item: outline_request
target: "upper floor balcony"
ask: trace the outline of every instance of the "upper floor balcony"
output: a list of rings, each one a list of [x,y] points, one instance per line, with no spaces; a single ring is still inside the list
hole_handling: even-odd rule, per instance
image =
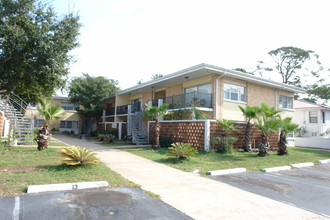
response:
[[[177,109],[195,107],[212,109],[212,94],[207,93],[191,92],[193,93],[188,93],[175,95],[167,97],[163,99],[156,99],[152,100],[147,103],[148,105],[157,106],[161,105],[162,104],[167,104],[169,109]],[[115,108],[112,108],[105,110],[105,116],[123,115],[127,115],[130,108],[130,113],[140,112],[145,108],[142,105],[141,101],[136,101],[129,105],[117,106],[117,108],[115,112]]]

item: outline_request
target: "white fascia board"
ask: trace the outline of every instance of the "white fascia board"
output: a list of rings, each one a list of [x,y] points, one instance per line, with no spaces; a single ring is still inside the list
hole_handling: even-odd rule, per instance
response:
[[[166,75],[160,78],[146,82],[136,86],[131,87],[116,93],[118,95],[124,94],[132,91],[146,87],[149,87],[157,83],[161,82],[188,74],[192,72],[193,72],[204,69],[214,71],[215,74],[222,75],[227,75],[227,76],[244,80],[251,82],[254,82],[275,87],[279,89],[296,93],[306,93],[306,90],[297,87],[266,79],[252,75],[232,70],[208,64],[203,63],[171,74]]]

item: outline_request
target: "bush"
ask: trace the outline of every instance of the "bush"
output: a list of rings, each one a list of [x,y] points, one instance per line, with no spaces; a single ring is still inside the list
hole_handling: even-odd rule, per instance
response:
[[[102,134],[109,135],[111,135],[109,134],[116,136],[114,137],[118,138],[118,129],[112,129],[108,130],[98,130],[90,132],[90,136],[93,137],[97,137]]]
[[[61,148],[59,152],[63,157],[64,155],[64,160],[62,160],[62,162],[68,165],[74,165],[78,166],[87,165],[97,164],[100,163],[99,158],[96,157],[94,151],[79,147],[80,146],[72,146],[69,148]]]
[[[104,141],[110,143],[112,143],[116,138],[114,135],[110,134],[100,134],[96,137],[98,137],[99,141]]]
[[[227,154],[225,153],[231,154],[233,151],[233,144],[237,142],[238,139],[235,137],[212,137],[212,142],[216,144],[218,147],[217,151],[220,153],[222,153]]]
[[[176,157],[180,159],[184,159],[190,156],[191,156],[195,155],[198,151],[189,144],[187,143],[176,142],[178,143],[173,143],[168,149],[168,156],[172,156]]]
[[[164,147],[168,148],[169,147],[175,142],[172,138],[164,136],[160,136],[159,139],[160,147]]]

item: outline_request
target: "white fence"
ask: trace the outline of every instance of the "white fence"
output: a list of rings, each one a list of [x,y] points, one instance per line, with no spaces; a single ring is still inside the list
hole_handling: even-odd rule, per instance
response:
[[[330,139],[328,138],[310,137],[295,137],[295,146],[298,147],[306,147],[317,148],[330,149]]]

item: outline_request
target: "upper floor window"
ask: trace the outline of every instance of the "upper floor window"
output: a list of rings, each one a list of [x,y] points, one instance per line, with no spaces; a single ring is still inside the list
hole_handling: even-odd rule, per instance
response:
[[[318,112],[316,111],[310,111],[309,114],[309,123],[318,123]]]
[[[280,95],[279,100],[279,108],[282,109],[293,109],[293,98],[288,96]]]
[[[184,105],[187,106],[198,105],[196,106],[203,107],[212,108],[212,85],[210,84],[203,84],[205,85],[200,85],[192,87],[186,88],[185,87],[184,94]]]
[[[64,110],[76,110],[78,107],[79,106],[72,103],[67,102],[63,102],[62,101],[61,106]]]
[[[227,100],[243,102],[246,102],[246,88],[243,86],[241,86],[230,84],[225,83],[224,86],[224,99]]]

